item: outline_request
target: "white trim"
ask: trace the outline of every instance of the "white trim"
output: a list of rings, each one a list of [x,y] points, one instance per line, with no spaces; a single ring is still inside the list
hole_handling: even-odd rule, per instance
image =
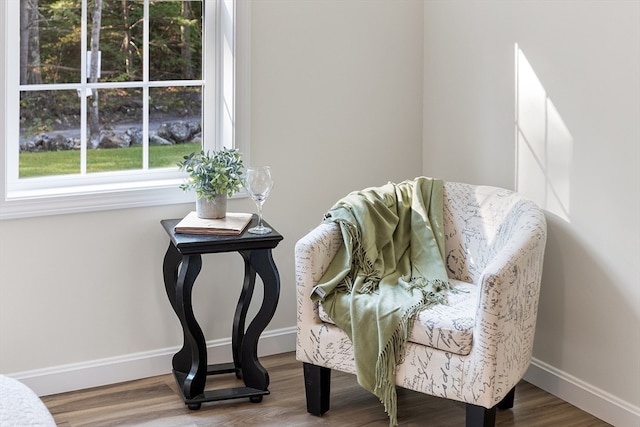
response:
[[[134,380],[171,373],[171,363],[173,355],[182,347],[174,347],[155,350],[72,364],[16,373],[6,375],[22,382],[34,391],[38,396],[44,396]],[[296,327],[290,327],[277,330],[263,332],[259,342],[258,351],[259,357],[295,351]],[[226,363],[232,361],[231,350],[231,338],[210,340],[207,344],[208,352],[208,359],[214,363]]]
[[[640,408],[582,380],[550,365],[540,360],[533,358],[532,362],[524,377],[526,381],[591,414],[615,426],[623,427],[640,426]]]
[[[100,211],[186,203],[193,203],[195,199],[194,193],[181,191],[178,186],[183,181],[169,181],[155,188],[144,187],[132,188],[117,192],[114,185],[111,191],[95,192],[97,191],[80,192],[74,195],[69,194],[59,197],[54,196],[23,199],[19,199],[10,203],[5,202],[0,211],[0,220],[36,217],[53,215]]]

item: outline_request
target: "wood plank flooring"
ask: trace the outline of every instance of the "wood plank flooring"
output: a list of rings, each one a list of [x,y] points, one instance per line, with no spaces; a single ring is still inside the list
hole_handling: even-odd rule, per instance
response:
[[[388,427],[388,418],[377,398],[358,386],[355,376],[332,371],[331,408],[323,417],[315,417],[306,412],[302,364],[296,361],[294,352],[261,358],[261,362],[269,372],[271,393],[259,403],[251,403],[247,398],[203,404],[201,410],[191,411],[182,402],[172,375],[166,375],[74,392],[42,397],[59,426],[146,426],[150,427],[199,426],[330,426],[343,427],[375,426]],[[600,427],[608,424],[551,395],[523,381],[517,386],[514,409],[498,412],[496,426],[501,427],[557,427]],[[398,393],[398,421],[400,426],[425,426],[436,427],[465,426],[465,408],[463,404],[400,389]],[[210,389],[242,386],[233,374],[209,377],[207,385]]]

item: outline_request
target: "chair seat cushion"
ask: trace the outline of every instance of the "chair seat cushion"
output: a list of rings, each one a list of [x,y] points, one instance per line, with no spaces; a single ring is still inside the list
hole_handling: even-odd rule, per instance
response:
[[[448,304],[440,304],[432,306],[420,312],[413,324],[409,338],[410,342],[461,355],[469,355],[473,340],[473,332],[479,295],[479,286],[456,280],[449,280],[457,292],[448,292]],[[333,324],[334,323],[319,304],[320,319],[324,322]]]

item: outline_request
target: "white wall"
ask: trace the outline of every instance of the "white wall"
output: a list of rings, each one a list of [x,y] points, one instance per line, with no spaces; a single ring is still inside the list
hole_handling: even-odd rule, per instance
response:
[[[640,125],[640,1],[426,1],[425,6],[424,141],[424,172],[450,179],[514,188],[516,172],[514,43],[518,44],[559,116],[548,113],[533,131],[550,140],[554,129],[549,126],[552,121],[564,126],[565,137],[572,143],[563,173],[566,177],[568,215],[565,221],[551,206],[547,216],[549,231],[534,353],[534,365],[527,378],[616,425],[636,425],[640,417]],[[529,186],[544,188],[545,180],[527,176]],[[558,155],[549,155],[548,162],[558,161]],[[531,120],[521,110],[519,120]]]
[[[261,0],[252,3],[252,163],[272,165],[276,184],[265,206],[265,218],[286,237],[273,253],[283,282],[280,304],[267,332],[295,336],[293,249],[295,242],[319,222],[335,200],[352,190],[416,176],[421,173],[423,11],[422,1],[273,1]],[[181,342],[180,326],[167,301],[160,269],[168,241],[159,223],[162,218],[181,217],[194,207],[190,204],[4,221],[0,222],[0,374],[26,373],[30,383],[44,393],[60,391],[62,387],[87,386],[170,370],[170,355]],[[232,315],[241,282],[242,267],[239,255],[207,256],[195,292],[195,309],[208,341],[228,340]],[[230,210],[255,210],[249,200],[230,201]],[[44,384],[33,376],[54,379],[56,384]],[[270,351],[292,351],[293,343],[288,346]]]

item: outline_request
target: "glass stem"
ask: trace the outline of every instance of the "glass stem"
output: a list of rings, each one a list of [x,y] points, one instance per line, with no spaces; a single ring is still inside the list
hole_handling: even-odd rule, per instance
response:
[[[257,203],[259,218],[258,227],[261,228],[263,227],[262,213],[263,201],[262,201],[257,202]]]

